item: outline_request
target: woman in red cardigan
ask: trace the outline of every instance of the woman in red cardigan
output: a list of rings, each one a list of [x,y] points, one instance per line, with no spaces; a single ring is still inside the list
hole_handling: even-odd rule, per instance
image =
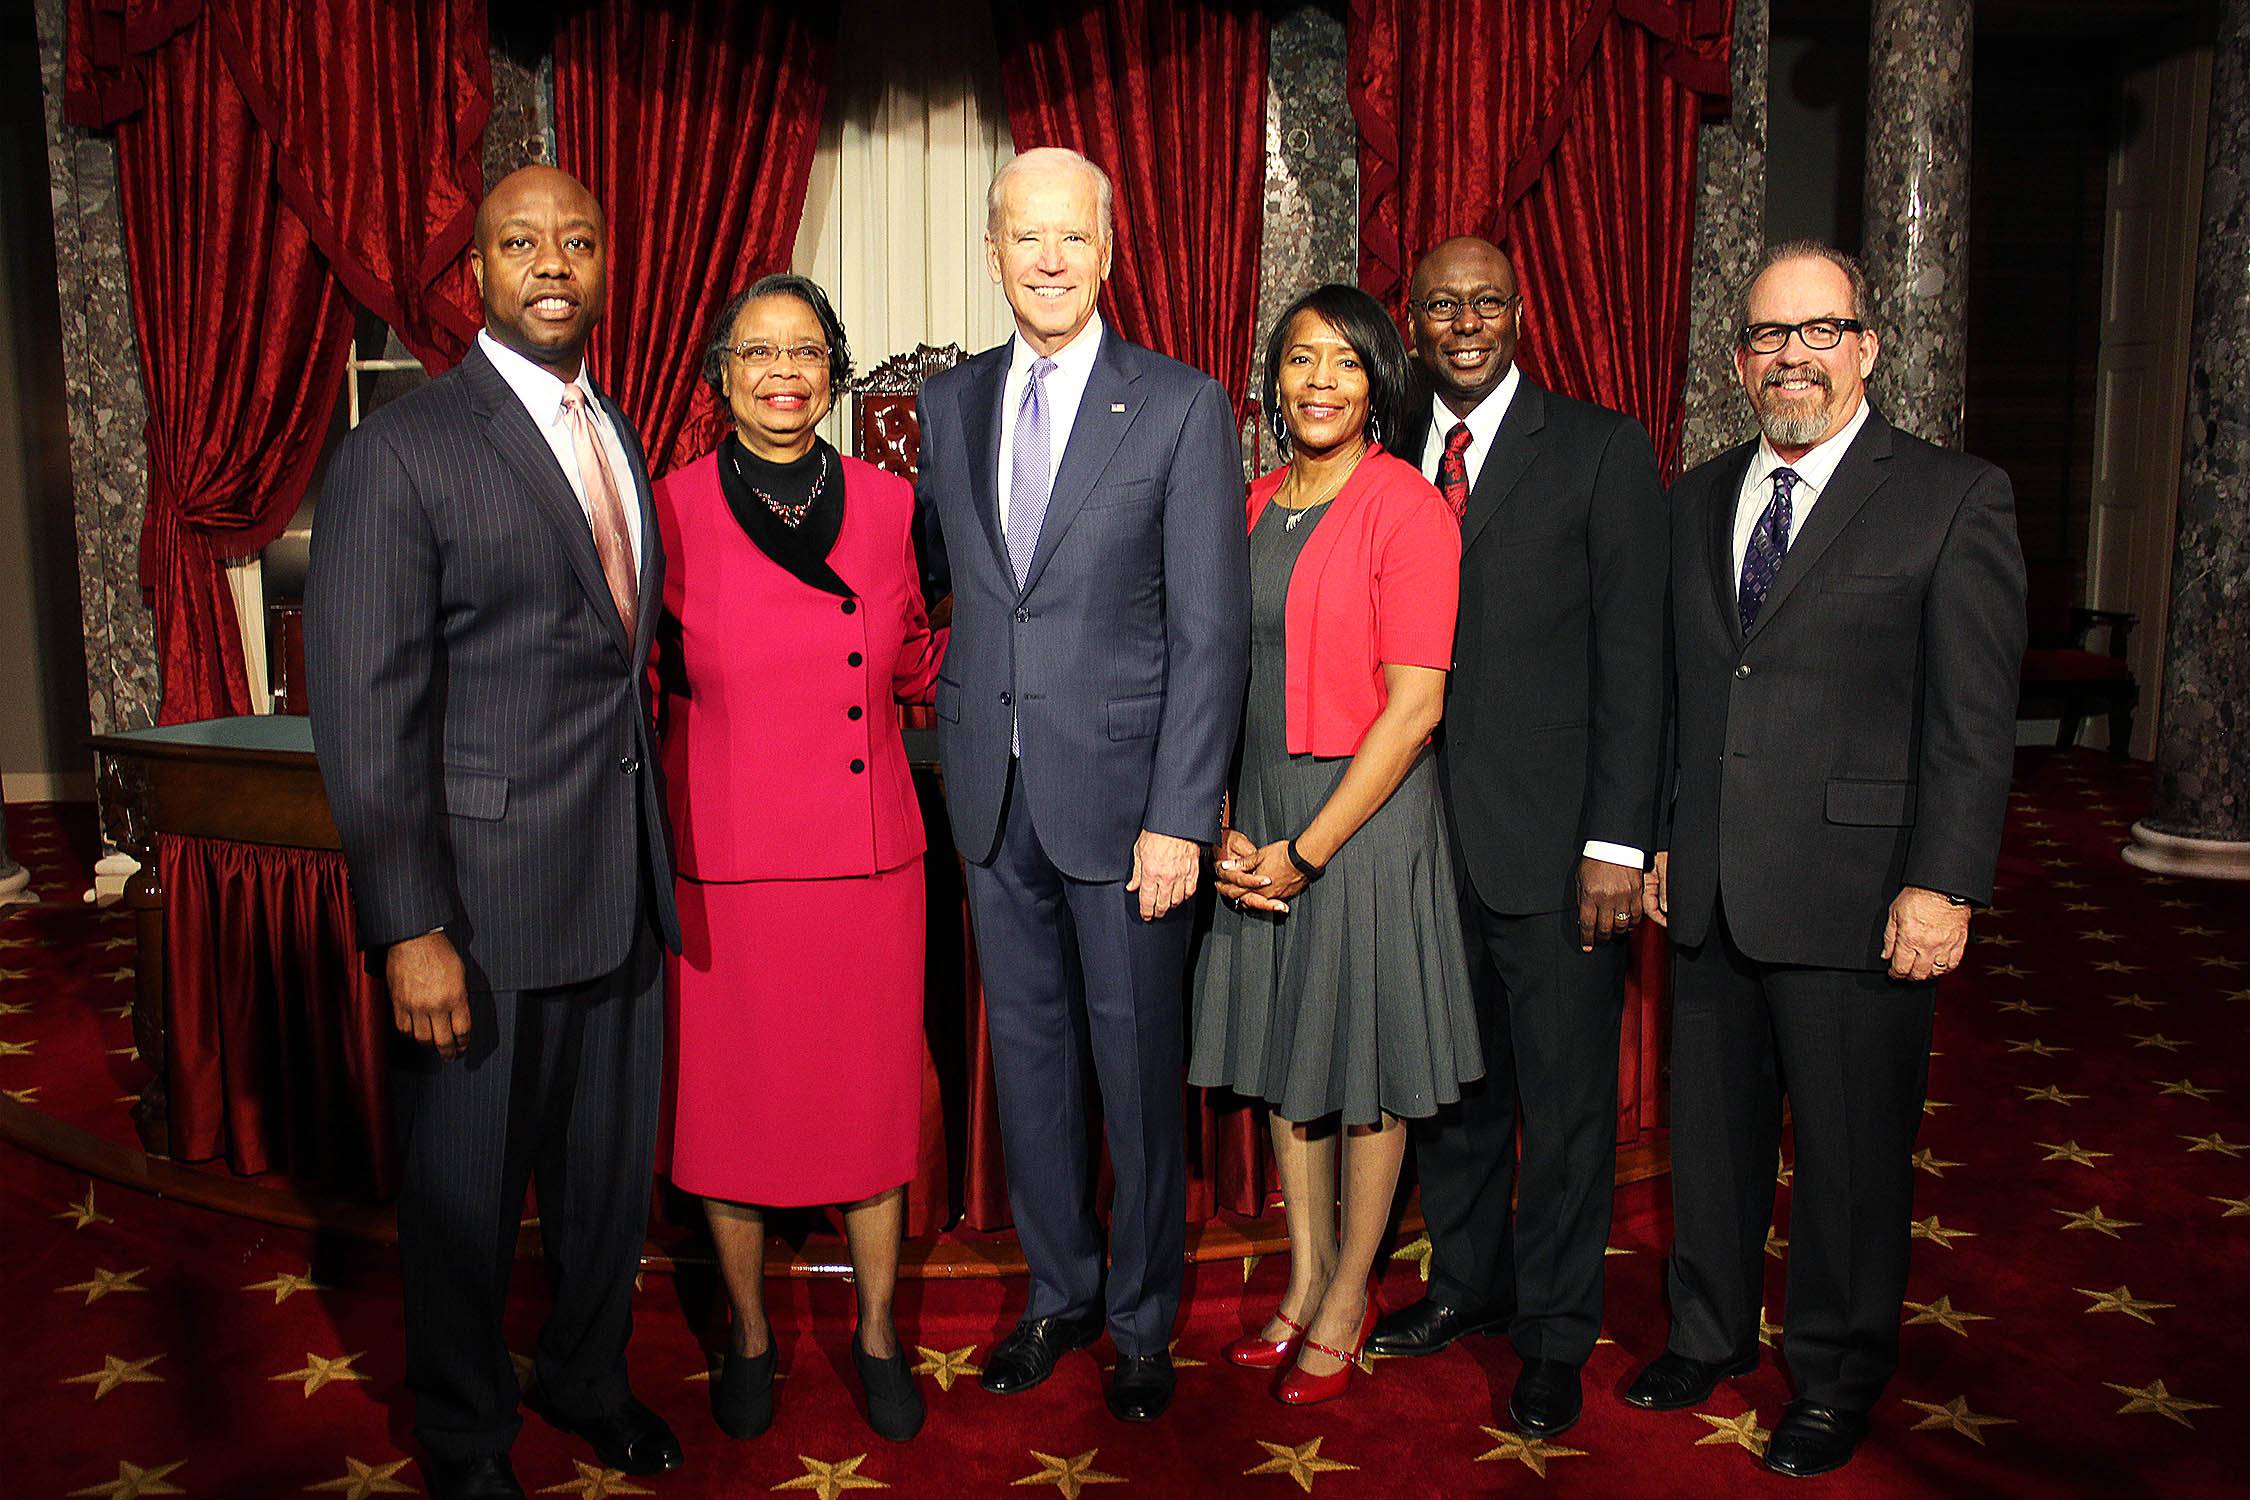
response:
[[[851,371],[845,334],[821,288],[801,276],[767,276],[726,304],[706,351],[703,375],[732,413],[734,429],[716,452],[665,477],[653,494],[667,560],[660,656],[662,740],[684,947],[671,975],[676,1014],[669,1166],[675,1185],[704,1197],[733,1312],[731,1339],[712,1393],[720,1426],[743,1439],[770,1424],[775,1358],[762,1298],[765,1206],[842,1205],[859,1310],[854,1356],[877,1432],[901,1440],[918,1430],[924,1409],[890,1321],[905,1189],[918,1157],[923,1049],[924,831],[901,738],[898,702],[926,701],[944,643],[926,620],[911,537],[912,486],[821,441],[816,427]]]
[[[1221,901],[1197,963],[1191,1081],[1266,1100],[1291,1246],[1291,1279],[1273,1320],[1227,1349],[1234,1364],[1284,1371],[1274,1393],[1294,1405],[1341,1395],[1377,1313],[1370,1284],[1406,1148],[1405,1118],[1431,1115],[1483,1069],[1429,736],[1439,723],[1452,653],[1460,558],[1459,523],[1418,469],[1385,453],[1378,439],[1404,421],[1407,357],[1395,325],[1377,302],[1356,289],[1330,284],[1307,294],[1282,315],[1268,340],[1264,400],[1288,466],[1260,478],[1248,492],[1253,637],[1243,742],[1215,872]]]

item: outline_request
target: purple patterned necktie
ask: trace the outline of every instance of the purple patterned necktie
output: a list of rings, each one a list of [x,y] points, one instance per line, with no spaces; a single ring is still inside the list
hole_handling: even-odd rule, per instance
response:
[[[1745,636],[1752,630],[1788,548],[1792,521],[1791,492],[1802,476],[1785,466],[1772,472],[1773,494],[1749,540],[1742,564],[1738,598],[1740,622]]]
[[[1019,589],[1025,584],[1048,506],[1052,482],[1050,416],[1042,382],[1057,367],[1053,359],[1041,358],[1031,363],[1013,435],[1010,506],[1005,532],[1010,563]]]

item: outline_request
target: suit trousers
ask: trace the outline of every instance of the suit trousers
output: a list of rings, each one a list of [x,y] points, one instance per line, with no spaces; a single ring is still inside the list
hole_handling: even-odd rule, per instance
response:
[[[1615,941],[1581,952],[1574,911],[1518,915],[1498,913],[1484,904],[1464,870],[1460,883],[1461,907],[1485,1064],[1483,1080],[1465,1087],[1461,1101],[1415,1127],[1416,1165],[1432,1251],[1430,1296],[1459,1310],[1508,1317],[1511,1341],[1522,1356],[1584,1364],[1599,1334],[1614,1178],[1618,1052],[1628,945]],[[1516,1137],[1521,1126],[1520,1192],[1511,1215],[1511,1193],[1518,1185]]]
[[[553,1283],[554,1303],[537,1344],[534,1369],[547,1403],[563,1419],[582,1419],[616,1407],[629,1396],[625,1365],[634,1283],[651,1200],[664,1036],[661,946],[644,913],[634,947],[620,969],[586,983],[541,991],[471,991],[471,1046],[463,1058],[445,1063],[430,1048],[400,1040],[391,1082],[405,1158],[398,1211],[409,1387],[415,1398],[415,1430],[431,1456],[456,1459],[506,1452],[520,1426],[519,1385],[501,1329],[528,1180],[536,1180],[542,1240]]]
[[[1789,1100],[1794,1141],[1782,1351],[1800,1398],[1861,1413],[1871,1408],[1897,1365],[1900,1307],[1908,1276],[1913,1173],[1910,1155],[1922,1114],[1936,985],[1891,980],[1883,971],[1777,966],[1750,959],[1735,945],[1722,903],[1705,943],[1676,951],[1670,1110],[1675,1247],[1670,1267],[1671,1351],[1704,1361],[1729,1361],[1754,1353],[1758,1344],[1767,1235],[1773,1216],[1783,1095]]]
[[[1070,880],[1047,858],[1012,764],[998,847],[990,863],[965,868],[984,991],[1012,1215],[1031,1276],[1025,1318],[1083,1315],[1103,1299],[1103,1246],[1095,1213],[1083,1060],[1090,1051],[1113,1176],[1106,1297],[1108,1327],[1120,1355],[1154,1355],[1168,1348],[1179,1303],[1184,1254],[1183,991],[1193,903],[1148,923],[1124,883]]]

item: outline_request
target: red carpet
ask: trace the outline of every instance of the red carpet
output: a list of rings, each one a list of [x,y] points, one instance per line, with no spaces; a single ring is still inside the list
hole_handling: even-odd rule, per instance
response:
[[[1797,1487],[1757,1471],[1744,1451],[1778,1415],[1787,1387],[1770,1363],[1694,1412],[1653,1417],[1621,1406],[1614,1392],[1662,1342],[1663,1183],[1621,1192],[1606,1343],[1589,1366],[1587,1417],[1561,1440],[1534,1446],[1505,1435],[1501,1410],[1517,1363],[1502,1341],[1477,1340],[1430,1361],[1382,1363],[1341,1402],[1298,1413],[1271,1403],[1254,1377],[1214,1363],[1183,1368],[1176,1409],[1154,1428],[1126,1428],[1100,1410],[1097,1359],[1077,1355],[1041,1390],[1002,1401],[940,1371],[974,1365],[1013,1314],[1013,1283],[931,1282],[903,1289],[901,1331],[928,1352],[929,1427],[903,1448],[873,1437],[850,1408],[846,1285],[801,1282],[775,1288],[787,1376],[776,1428],[754,1444],[728,1443],[707,1419],[698,1331],[711,1326],[708,1278],[647,1277],[633,1352],[635,1387],[681,1431],[688,1469],[628,1484],[587,1465],[587,1452],[531,1417],[515,1452],[527,1488],[557,1495],[982,1495],[1426,1497],[1524,1490],[1659,1497],[1739,1493],[1944,1496],[2241,1495],[2250,1469],[2250,1051],[2250,889],[2149,882],[2115,858],[2126,824],[2146,806],[2147,771],[2081,755],[2027,757],[2013,806],[2000,901],[1966,972],[1941,995],[1903,1368],[1857,1461],[1840,1475]],[[99,1184],[0,1148],[0,1308],[5,1308],[0,1496],[417,1494],[399,1379],[396,1283],[386,1252],[253,1225]],[[116,1099],[138,1083],[122,1021],[104,1012],[126,1001],[124,925],[76,905],[87,851],[39,810],[11,809],[10,846],[31,863],[47,904],[0,918],[0,1087],[121,1140],[130,1134]],[[1178,1351],[1201,1361],[1273,1304],[1281,1265],[1197,1269]],[[523,1267],[512,1336],[525,1349],[538,1322],[539,1274]],[[1390,1262],[1387,1301],[1416,1294],[1412,1255]]]

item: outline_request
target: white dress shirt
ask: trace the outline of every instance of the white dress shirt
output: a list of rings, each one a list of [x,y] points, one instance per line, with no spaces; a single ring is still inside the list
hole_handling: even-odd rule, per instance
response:
[[[1793,545],[1815,503],[1828,486],[1839,463],[1866,421],[1869,407],[1863,395],[1857,410],[1841,430],[1817,445],[1793,463],[1785,463],[1763,436],[1751,461],[1737,497],[1732,540],[1733,577],[1738,591],[1746,552],[1759,521],[1772,498],[1772,473],[1783,466],[1792,469],[1800,478],[1792,488],[1789,542]]]
[[[1461,422],[1467,422],[1472,440],[1463,455],[1468,483],[1473,492],[1484,462],[1520,384],[1520,370],[1512,364],[1500,383],[1465,417],[1458,417],[1437,396],[1432,396],[1430,429],[1422,448],[1422,473],[1434,485],[1442,455],[1452,429]]]
[[[583,367],[576,382],[565,382],[550,371],[500,344],[484,329],[477,336],[479,346],[510,387],[548,443],[592,528],[592,516],[584,481],[580,475],[575,440],[563,403],[564,390],[575,383],[584,397],[622,501],[636,577],[642,568],[644,519],[631,468],[615,427],[593,390]]]
[[[1050,490],[1056,476],[1104,334],[1103,322],[1097,312],[1070,342],[1051,356],[1057,366],[1044,377],[1044,396],[1048,413]],[[999,435],[997,487],[998,518],[1005,537],[1011,508],[1015,430],[1031,366],[1040,357],[1018,333],[1012,336],[1010,365],[1004,382]]]

